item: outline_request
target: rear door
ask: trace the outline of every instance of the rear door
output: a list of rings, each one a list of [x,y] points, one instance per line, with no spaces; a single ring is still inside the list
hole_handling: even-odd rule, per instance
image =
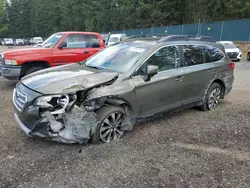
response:
[[[184,72],[181,66],[179,46],[166,46],[156,51],[142,66],[137,72],[136,76],[141,76],[141,81],[136,82],[136,93],[137,103],[139,107],[139,112],[141,116],[153,115],[155,113],[159,112],[179,106],[182,104],[182,101],[184,86],[182,77]],[[154,65],[159,67],[159,72],[155,75],[148,81],[144,81],[143,78],[146,74],[146,70],[148,65]]]
[[[56,65],[67,64],[67,63],[78,62],[85,60],[96,53],[97,52],[101,50],[100,41],[97,37],[96,35],[90,34],[69,34],[63,41],[67,43],[67,46],[63,48],[54,48],[52,52],[53,63]]]
[[[183,45],[182,48],[183,48],[184,62],[184,86],[185,84],[184,94],[183,101],[184,99],[184,104],[191,103],[200,100],[204,97],[205,94],[207,89],[215,77],[216,73],[215,72],[215,66],[213,62],[209,62],[205,63],[207,61],[208,55],[206,51],[204,46],[198,45]]]

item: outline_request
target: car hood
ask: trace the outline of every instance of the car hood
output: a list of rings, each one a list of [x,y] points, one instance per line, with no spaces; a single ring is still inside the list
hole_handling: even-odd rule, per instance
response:
[[[238,48],[232,48],[230,49],[225,49],[226,53],[230,53],[235,52],[239,53],[240,51],[240,49]]]
[[[41,54],[39,53],[44,52],[51,51],[51,49],[47,48],[38,48],[28,47],[30,48],[20,49],[12,50],[3,52],[3,53],[6,57],[8,56],[12,57],[16,56],[20,55],[18,56],[22,55],[22,56],[34,54]]]
[[[119,73],[112,72],[108,72],[91,68],[76,63],[74,64],[47,69],[40,71],[36,72],[25,77],[21,81],[25,86],[40,93],[45,94],[56,94],[76,92],[82,90],[86,90],[92,88],[96,86],[111,84],[117,79]]]

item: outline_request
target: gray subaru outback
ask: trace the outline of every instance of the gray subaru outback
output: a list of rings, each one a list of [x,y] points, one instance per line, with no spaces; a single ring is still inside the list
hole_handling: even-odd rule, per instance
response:
[[[65,143],[86,143],[90,141],[94,143],[101,141],[107,143],[119,139],[126,131],[131,130],[137,122],[174,110],[197,106],[204,111],[213,110],[218,106],[219,101],[227,95],[232,88],[234,77],[234,63],[230,61],[226,54],[223,46],[205,37],[193,38],[186,36],[168,36],[160,39],[154,38],[129,39],[120,43],[107,48],[83,62],[47,69],[25,76],[17,85],[12,96],[15,107],[15,119],[23,131],[29,136],[42,138]]]

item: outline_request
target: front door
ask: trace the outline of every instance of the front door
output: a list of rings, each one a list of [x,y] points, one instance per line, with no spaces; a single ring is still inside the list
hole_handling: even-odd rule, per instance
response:
[[[67,46],[62,48],[54,48],[52,52],[53,64],[56,65],[66,64],[74,62],[79,62],[85,60],[96,53],[97,52],[101,50],[100,46],[100,42],[97,37],[98,36],[93,35],[81,34],[70,34],[62,41],[66,42]]]
[[[155,113],[179,106],[181,105],[182,101],[183,91],[184,87],[183,82],[183,76],[182,78],[184,72],[181,64],[179,56],[180,52],[178,46],[166,46],[156,51],[142,66],[137,72],[136,75],[142,77],[139,82],[137,77],[136,88],[136,93],[137,103],[139,107],[139,114],[142,116],[152,115]],[[147,67],[150,65],[155,65],[159,67],[159,72],[155,75],[148,81],[144,81],[143,76],[145,76]]]

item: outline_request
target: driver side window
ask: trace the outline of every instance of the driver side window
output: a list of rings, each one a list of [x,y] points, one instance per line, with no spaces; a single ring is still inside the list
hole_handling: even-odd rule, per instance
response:
[[[147,66],[152,65],[158,66],[159,68],[159,72],[164,71],[175,69],[180,67],[180,62],[178,46],[169,46],[162,48],[155,52],[141,67],[137,72],[136,75],[145,75],[147,70]]]

